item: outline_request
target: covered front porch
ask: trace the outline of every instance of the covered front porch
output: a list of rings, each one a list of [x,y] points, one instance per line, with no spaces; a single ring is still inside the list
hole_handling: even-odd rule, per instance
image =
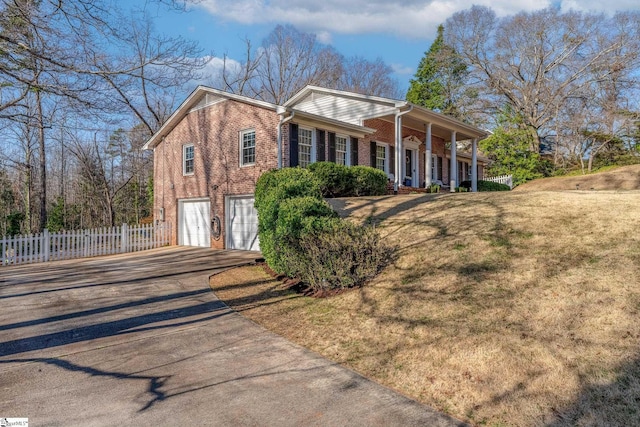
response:
[[[388,148],[393,151],[391,158],[394,163],[391,169],[395,172],[389,175],[393,182],[393,189],[396,194],[402,187],[421,188],[428,188],[436,182],[453,193],[462,181],[471,180],[471,191],[477,191],[477,183],[487,159],[478,157],[478,141],[486,137],[486,132],[455,119],[412,104],[406,103],[391,114],[375,118],[393,124],[393,145]],[[460,142],[465,142],[468,150],[458,156]]]

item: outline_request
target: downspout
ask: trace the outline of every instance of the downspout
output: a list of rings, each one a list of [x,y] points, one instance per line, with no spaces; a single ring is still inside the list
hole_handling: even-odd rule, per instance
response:
[[[397,194],[400,184],[400,176],[402,169],[402,138],[401,125],[402,121],[401,116],[402,116],[412,111],[413,105],[409,103],[409,109],[405,111],[396,113],[395,118],[395,139],[396,137],[395,146],[395,150],[396,154],[395,159],[396,160],[394,182],[394,194]]]
[[[282,169],[283,165],[282,140],[282,125],[286,122],[294,118],[295,112],[292,111],[290,116],[285,118],[284,115],[286,113],[286,109],[285,111],[279,114],[281,118],[280,119],[277,130],[277,164],[278,169]]]
[[[163,224],[165,221],[165,211],[164,213],[165,205],[165,149],[166,144],[165,141],[165,136],[161,137],[162,149],[162,189],[161,206],[162,211],[161,219]],[[154,158],[155,156],[155,147],[154,149]],[[155,187],[155,182],[154,185]]]

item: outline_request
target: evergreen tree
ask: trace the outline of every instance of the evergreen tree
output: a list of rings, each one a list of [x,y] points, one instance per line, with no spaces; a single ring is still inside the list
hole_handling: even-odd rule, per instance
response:
[[[459,118],[463,116],[461,99],[466,95],[464,85],[468,73],[466,65],[454,49],[444,42],[444,25],[439,25],[436,38],[420,62],[414,78],[410,80],[410,85],[406,97],[407,101],[446,114]]]
[[[530,149],[535,138],[532,132],[523,124],[523,120],[508,109],[501,114],[499,121],[499,125],[488,138],[480,141],[479,146],[482,152],[486,154],[491,160],[487,172],[493,176],[506,175],[513,175],[513,184],[518,185],[530,180],[544,176],[540,172],[540,157],[538,153]]]

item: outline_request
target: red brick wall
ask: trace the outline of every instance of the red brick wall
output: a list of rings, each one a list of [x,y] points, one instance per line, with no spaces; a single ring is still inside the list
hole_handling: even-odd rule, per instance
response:
[[[172,244],[177,244],[178,222],[178,200],[192,198],[205,198],[211,201],[211,215],[220,217],[222,234],[218,240],[212,239],[212,248],[225,248],[225,195],[254,194],[256,180],[264,172],[277,166],[277,129],[279,118],[275,111],[245,104],[230,99],[189,113],[165,138],[154,150],[154,199],[155,217],[159,219],[159,209],[164,207],[165,221],[172,223]],[[255,128],[256,134],[256,163],[252,166],[240,166],[239,131]],[[183,176],[182,165],[183,144],[194,143],[194,175]]]

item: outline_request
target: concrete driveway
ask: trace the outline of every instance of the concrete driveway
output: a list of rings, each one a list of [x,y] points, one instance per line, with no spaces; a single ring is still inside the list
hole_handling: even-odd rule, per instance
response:
[[[174,247],[123,255],[13,267],[0,267],[0,417],[28,417],[31,426],[69,426],[236,425],[257,426],[344,425],[381,426],[394,425],[449,426],[462,424],[453,420],[295,345],[247,320],[218,301],[208,286],[208,277],[217,270],[252,261],[257,253]]]

